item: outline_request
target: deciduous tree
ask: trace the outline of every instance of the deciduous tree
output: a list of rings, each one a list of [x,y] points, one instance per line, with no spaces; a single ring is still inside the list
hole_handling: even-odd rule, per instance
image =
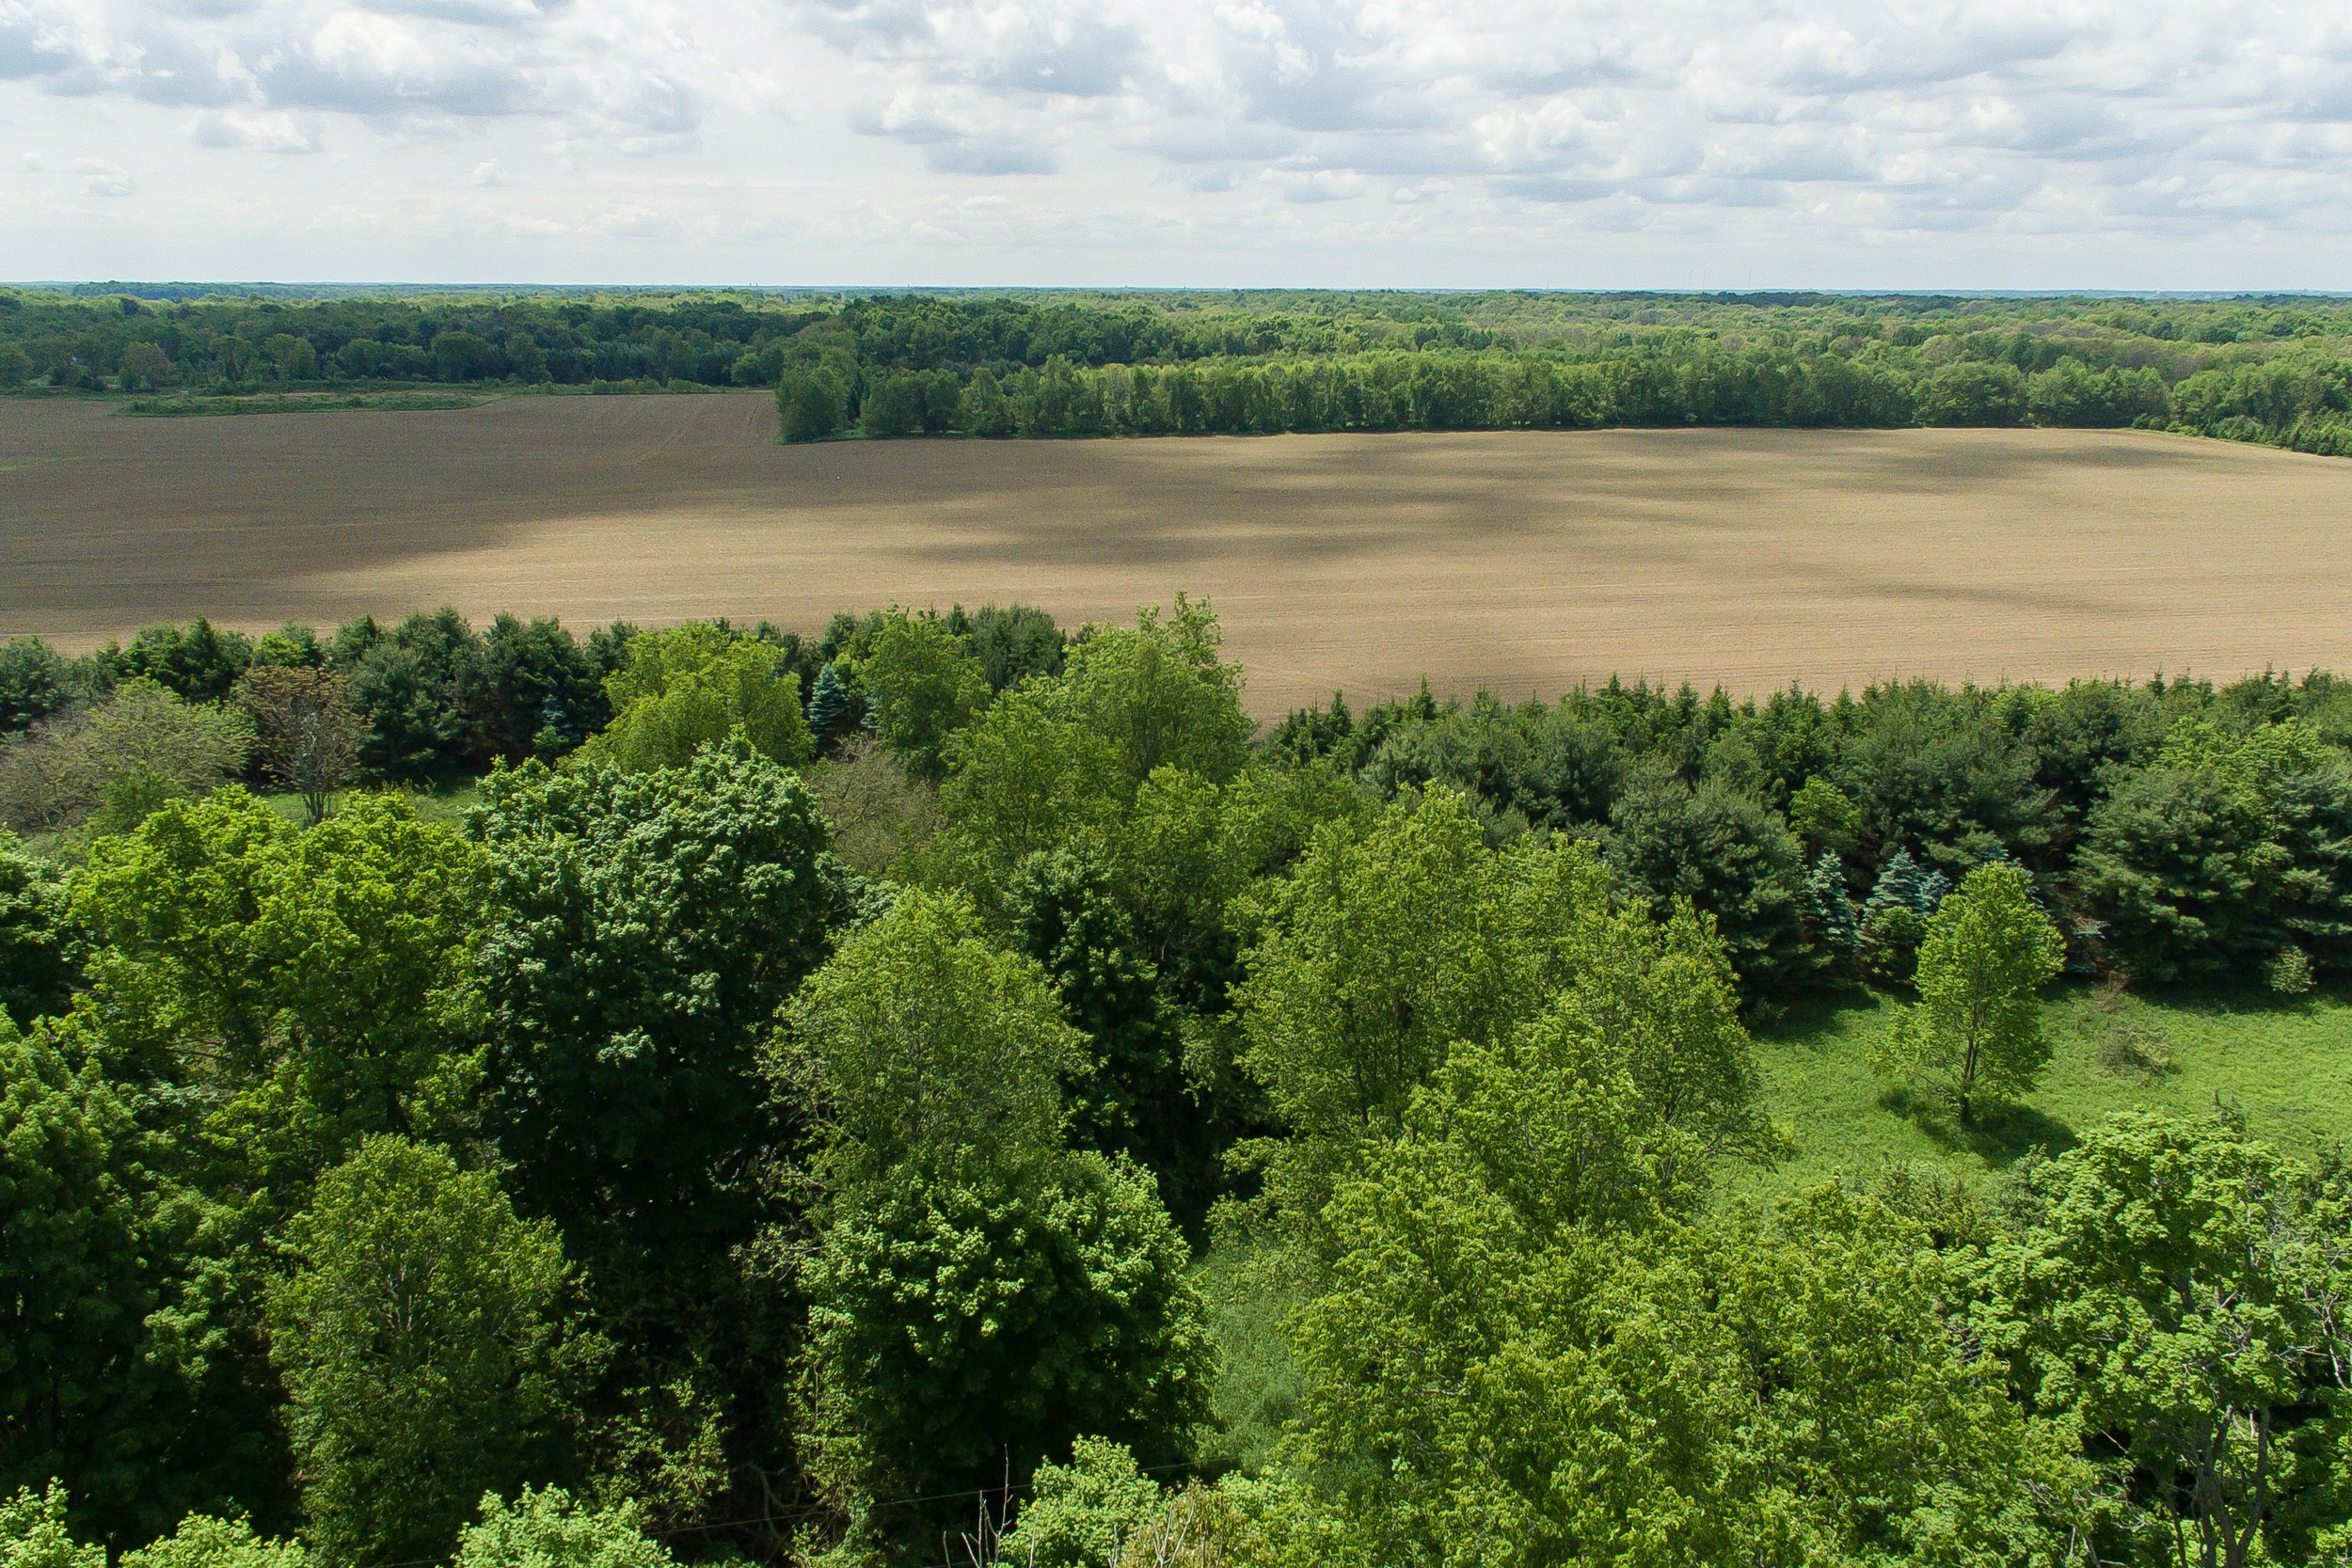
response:
[[[2063,966],[2063,940],[2031,897],[2029,879],[2020,866],[1997,863],[1979,867],[1936,909],[1921,942],[1915,978],[1921,1001],[1904,1014],[1881,1045],[1882,1068],[1914,1077],[1952,1105],[1961,1122],[1968,1123],[1984,1101],[2010,1100],[2029,1090],[2051,1056],[2042,1027],[2040,992]]]
[[[491,1175],[463,1170],[441,1149],[376,1137],[321,1180],[314,1199],[287,1233],[294,1269],[269,1289],[271,1355],[287,1386],[287,1417],[313,1540],[332,1561],[364,1564],[443,1555],[485,1490],[509,1492],[555,1461],[583,1350],[566,1332],[570,1273],[552,1225],[518,1220]]]

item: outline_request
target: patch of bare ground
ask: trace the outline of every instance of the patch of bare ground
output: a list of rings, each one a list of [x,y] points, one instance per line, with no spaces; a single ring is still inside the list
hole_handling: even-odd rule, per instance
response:
[[[170,420],[119,419],[100,403],[0,402],[0,632],[40,632],[72,649],[199,611],[246,628],[452,605],[480,618],[501,610],[654,624],[715,613],[812,628],[838,608],[1028,600],[1071,620],[1114,617],[1185,587],[1215,600],[1262,714],[1343,688],[1366,698],[1412,687],[1548,693],[1613,672],[1759,691],[1796,680],[1825,689],[1909,674],[1987,680],[2352,665],[2352,463],[2128,432],[1675,430],[1058,442],[894,441],[777,447],[765,398],[518,396],[468,410]]]

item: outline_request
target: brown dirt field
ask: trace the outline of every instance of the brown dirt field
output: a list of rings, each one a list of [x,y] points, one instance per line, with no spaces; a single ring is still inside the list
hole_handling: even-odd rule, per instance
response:
[[[1438,689],[1550,692],[1613,671],[1757,692],[1795,679],[1826,689],[1907,673],[1980,680],[2352,665],[2352,463],[2153,435],[2052,432],[1644,431],[1027,443],[901,442],[777,447],[765,399],[749,396],[510,399],[462,411],[130,420],[99,404],[0,401],[0,635],[38,631],[72,649],[196,612],[247,628],[439,606],[657,623],[717,613],[813,628],[837,608],[1026,600],[1072,620],[1120,616],[1182,586],[1214,599],[1262,714],[1343,688],[1362,698],[1409,689],[1424,673]]]

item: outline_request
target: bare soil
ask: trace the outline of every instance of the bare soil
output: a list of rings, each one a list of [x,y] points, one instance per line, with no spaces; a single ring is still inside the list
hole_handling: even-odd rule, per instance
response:
[[[1184,587],[1215,601],[1261,714],[1345,688],[1353,698],[1486,686],[1514,698],[1617,673],[1758,692],[1794,680],[1827,689],[1911,674],[1984,681],[2352,666],[2352,463],[2156,435],[2042,431],[1642,431],[1041,442],[894,441],[778,447],[764,397],[515,397],[467,410],[177,420],[120,419],[104,404],[0,400],[0,636],[36,631],[72,650],[198,612],[249,629],[439,606],[656,624],[718,613],[813,629],[836,609],[1024,600],[1071,620],[1118,618]]]

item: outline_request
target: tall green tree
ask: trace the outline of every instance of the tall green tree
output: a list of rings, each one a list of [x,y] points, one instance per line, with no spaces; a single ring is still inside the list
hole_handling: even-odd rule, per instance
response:
[[[992,696],[979,662],[946,626],[936,619],[898,613],[886,618],[861,664],[861,677],[878,736],[914,776],[936,782],[945,771],[944,749],[948,736],[969,724]]]
[[[2087,1489],[2058,1427],[2032,1424],[1947,1331],[1942,1307],[1952,1284],[1916,1232],[1872,1205],[1829,1190],[1792,1203],[1770,1219],[1745,1213],[1690,1227],[1617,1204],[1562,1205],[1562,1194],[1633,1196],[1645,1185],[1645,1159],[1626,1157],[1605,1078],[1544,1109],[1537,1139],[1497,1138],[1498,1166],[1455,1136],[1412,1137],[1338,1196],[1328,1220],[1339,1242],[1327,1291],[1301,1314],[1298,1338],[1309,1382],[1298,1458],[1348,1556],[1366,1562],[1609,1563],[2061,1561]],[[1540,1179],[1549,1165],[1571,1184]]]
[[[79,1519],[103,1539],[128,1544],[151,1534],[199,1493],[200,1480],[175,1462],[173,1435],[193,1415],[167,1356],[158,1353],[147,1320],[171,1303],[182,1246],[180,1198],[151,1167],[151,1148],[122,1095],[88,1062],[73,1066],[45,1030],[26,1038],[0,1021],[0,1495],[65,1478]]]
[[[1921,1000],[1892,1027],[1879,1051],[1881,1068],[1913,1077],[1951,1104],[1961,1122],[1968,1124],[1984,1102],[2010,1100],[2028,1091],[2050,1058],[2051,1049],[2042,1028],[2040,993],[2063,967],[2063,940],[2035,901],[2024,869],[1998,862],[1975,869],[1929,918],[1915,976]]]
[[[1740,979],[1756,992],[1786,994],[1811,980],[1827,959],[1806,928],[1806,874],[1800,844],[1778,816],[1746,794],[1713,781],[1693,790],[1676,780],[1650,776],[1621,794],[1611,813],[1605,858],[1631,881],[1662,900],[1683,899],[1713,918]]]
[[[2294,1528],[2296,1501],[2346,1481],[2340,1425],[2352,1338],[2344,1316],[2345,1210],[2339,1187],[2314,1205],[2305,1172],[2233,1123],[2127,1112],[2087,1132],[2078,1146],[2028,1174],[2021,1227],[1992,1247],[1977,1325],[1989,1350],[2003,1358],[2027,1407],[2076,1422],[2088,1452],[2121,1483],[2128,1509],[2101,1548],[2103,1558],[2214,1568],[2310,1560],[2309,1514]]]
[[[905,1170],[838,1198],[807,1269],[813,1383],[805,1433],[817,1472],[852,1513],[873,1498],[929,1499],[873,1519],[884,1537],[915,1555],[936,1549],[936,1529],[968,1520],[970,1500],[1095,1433],[1125,1443],[1153,1465],[1183,1461],[1206,1413],[1216,1357],[1184,1244],[1139,1167],[1085,1153],[1016,1167],[988,1150]]]
[[[70,954],[65,879],[51,863],[27,852],[21,841],[0,830],[0,1011],[21,1024],[63,1008],[77,974]]]
[[[846,935],[834,954],[787,1007],[783,1049],[772,1061],[777,1081],[792,1104],[821,1117],[827,1174],[835,1186],[852,1186],[979,1148],[1016,1165],[1060,1148],[1067,1115],[1060,1080],[1083,1068],[1082,1039],[1064,1018],[1044,975],[1033,961],[992,945],[980,936],[977,913],[961,899],[904,889],[884,916]]]
[[[1110,1434],[1161,1459],[1181,1459],[1206,1406],[1213,1354],[1184,1243],[1141,1168],[1068,1149],[1062,1080],[1079,1065],[1083,1037],[1065,1022],[1046,976],[1032,960],[989,945],[967,904],[907,890],[883,917],[851,934],[789,1007],[775,1080],[787,1101],[817,1116],[819,1239],[799,1267],[811,1299],[804,1442],[818,1480],[853,1519],[875,1498],[917,1497],[928,1505],[865,1521],[867,1532],[899,1551],[923,1549],[932,1530],[962,1509],[936,1507],[942,1494],[973,1493],[1062,1452],[1080,1434]]]
[[[633,772],[685,766],[700,747],[725,740],[738,730],[761,756],[788,765],[804,761],[813,751],[797,677],[786,667],[780,648],[756,639],[741,638],[708,623],[694,623],[630,639],[626,663],[604,683],[612,718],[584,750]]]
[[[219,1198],[268,1224],[289,1212],[314,1177],[370,1132],[445,1136],[467,1117],[485,1030],[472,961],[484,887],[479,856],[451,830],[421,821],[399,797],[360,795],[322,826],[299,833],[259,800],[233,787],[203,802],[165,807],[130,836],[100,843],[74,888],[74,918],[96,939],[84,1026],[116,1072],[170,1088],[189,1166]]]
[[[799,778],[739,742],[700,751],[687,767],[637,773],[589,761],[554,771],[535,763],[490,778],[469,830],[487,863],[486,929],[478,961],[490,1022],[485,1109],[526,1211],[559,1221],[570,1251],[591,1269],[602,1307],[627,1315],[659,1302],[709,1302],[732,1272],[726,1254],[750,1236],[761,1209],[757,1183],[744,1155],[768,1140],[755,1046],[776,1008],[823,956],[833,888],[820,862],[826,831]]]
[[[466,1171],[440,1149],[378,1136],[321,1180],[313,1201],[287,1231],[294,1269],[269,1289],[271,1355],[287,1386],[287,1416],[313,1542],[330,1561],[360,1564],[437,1558],[449,1550],[484,1491],[508,1492],[559,1465],[583,1350],[567,1331],[572,1275],[552,1225],[520,1220],[490,1174]]]
[[[1607,909],[1606,875],[1586,847],[1487,849],[1473,809],[1453,791],[1437,789],[1393,804],[1380,822],[1360,836],[1337,823],[1320,832],[1292,872],[1267,897],[1264,935],[1246,957],[1247,977],[1232,994],[1246,1064],[1292,1133],[1278,1161],[1283,1201],[1299,1218],[1311,1216],[1367,1140],[1393,1133],[1414,1091],[1440,1068],[1459,1041],[1495,1043],[1541,1008],[1568,972],[1576,934]]]

